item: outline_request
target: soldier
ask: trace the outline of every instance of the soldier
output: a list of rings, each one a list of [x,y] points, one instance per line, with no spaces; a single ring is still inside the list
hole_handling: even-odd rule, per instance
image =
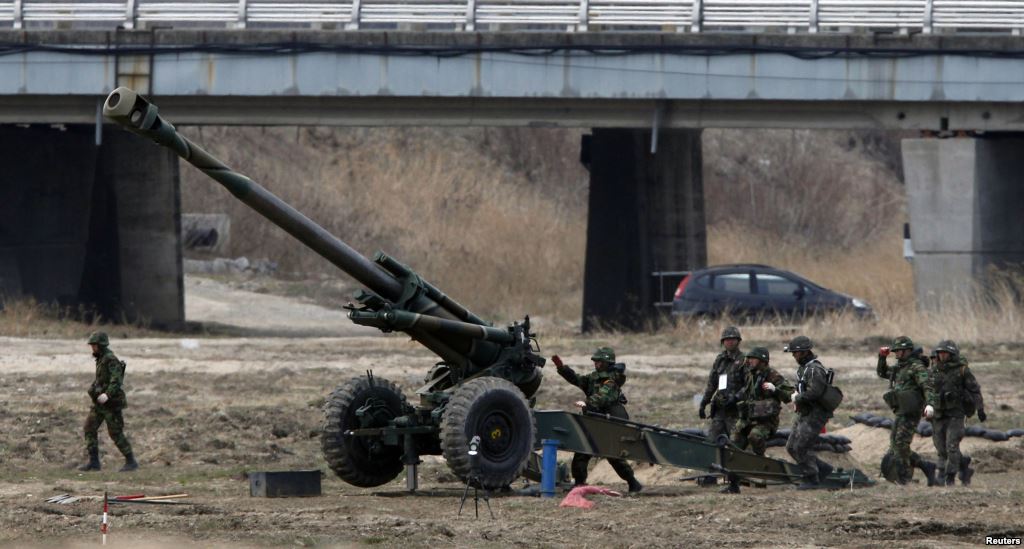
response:
[[[706,408],[711,405],[711,424],[707,433],[707,439],[715,444],[721,435],[730,436],[738,416],[738,411],[736,406],[737,394],[743,386],[745,373],[744,364],[744,355],[738,347],[742,339],[737,327],[729,326],[721,333],[720,344],[724,349],[716,358],[711,368],[699,409],[699,419],[708,419]]]
[[[803,480],[797,489],[803,490],[820,488],[821,479],[828,475],[832,469],[830,465],[817,458],[813,449],[819,435],[832,414],[822,400],[829,385],[828,372],[812,352],[813,342],[807,337],[802,335],[793,338],[784,350],[792,354],[798,364],[797,375],[797,392],[790,406],[797,414],[786,448],[791,457],[801,466],[803,473]]]
[[[122,412],[127,403],[123,387],[125,363],[119,360],[109,348],[109,338],[105,332],[94,332],[88,341],[96,362],[95,379],[87,391],[93,403],[84,425],[84,436],[89,457],[89,462],[79,467],[79,471],[94,471],[102,469],[99,458],[98,433],[100,425],[105,422],[107,426],[108,434],[125,458],[125,464],[120,468],[121,472],[134,471],[139,467],[134,457],[131,446],[124,432],[124,422]]]
[[[889,453],[895,464],[895,472],[885,475],[888,479],[901,484],[906,484],[912,476],[912,467],[921,469],[926,476],[928,486],[934,486],[938,484],[935,477],[936,465],[920,457],[910,446],[925,405],[925,390],[928,378],[927,363],[915,349],[913,341],[908,336],[900,336],[895,339],[890,347],[880,347],[876,371],[879,378],[889,379],[890,389],[883,398],[895,414],[891,432]],[[892,351],[897,360],[896,364],[890,367],[887,363],[887,357]]]
[[[578,401],[574,403],[583,410],[608,414],[613,417],[629,419],[624,405],[627,401],[621,390],[625,380],[625,364],[615,364],[615,353],[611,347],[601,347],[596,350],[592,357],[595,370],[592,374],[578,375],[570,368],[562,363],[561,359],[556,355],[552,357],[558,373],[571,384],[581,388],[586,396],[586,401]],[[619,476],[627,482],[629,493],[639,493],[643,487],[637,480],[632,469],[623,459],[608,459],[609,463]],[[587,454],[575,453],[571,463],[571,470],[575,485],[586,485],[589,461],[593,457]]]
[[[763,347],[755,347],[746,354],[746,372],[745,383],[740,393],[739,416],[732,439],[735,445],[744,450],[749,446],[755,454],[763,456],[766,452],[767,442],[779,428],[779,417],[783,403],[790,402],[793,392],[793,388],[782,375],[769,366],[769,350]]]
[[[961,453],[959,445],[964,435],[965,417],[971,417],[976,409],[979,421],[985,422],[987,418],[979,384],[970,370],[966,359],[960,356],[958,345],[950,340],[942,340],[935,348],[937,359],[930,369],[927,388],[927,404],[924,410],[925,417],[931,420],[933,427],[933,443],[938,454],[938,468],[945,474],[945,486],[954,486],[958,472],[962,485],[969,485],[974,471],[969,465],[972,458]]]

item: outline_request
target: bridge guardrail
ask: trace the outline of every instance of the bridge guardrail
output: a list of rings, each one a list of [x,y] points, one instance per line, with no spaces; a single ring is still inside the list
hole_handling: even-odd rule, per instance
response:
[[[515,30],[599,31],[618,30],[677,32],[726,31],[755,32],[784,29],[793,32],[849,33],[867,30],[891,32],[987,32],[1020,35],[1024,27],[1024,0],[346,0],[311,2],[302,0],[125,0],[121,2],[90,0],[61,1],[43,0],[0,0],[0,27],[7,25],[16,28],[141,28],[156,24],[172,24],[192,28],[312,28],[450,30],[459,31]]]

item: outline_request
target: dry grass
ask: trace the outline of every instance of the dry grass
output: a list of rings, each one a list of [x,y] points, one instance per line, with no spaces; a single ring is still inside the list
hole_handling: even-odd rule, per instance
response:
[[[111,325],[83,310],[76,310],[40,303],[30,298],[10,300],[0,300],[0,335],[9,337],[58,338],[87,338],[92,331],[105,330],[113,337],[136,337],[144,335],[153,335],[161,333],[152,331],[142,324],[123,324]],[[82,318],[93,318],[93,321],[83,321]]]
[[[246,173],[367,256],[380,248],[415,268],[421,275],[486,316],[513,317],[529,311],[537,315],[578,316],[581,305],[582,257],[585,241],[586,205],[575,203],[586,185],[586,172],[575,161],[578,136],[567,132],[533,131],[531,140],[505,134],[496,139],[485,130],[373,129],[325,128],[302,129],[208,128],[190,133],[233,167]],[[311,273],[337,274],[336,270],[191,168],[183,169],[184,211],[230,213],[233,222],[230,254],[273,258],[287,271],[303,278]],[[522,141],[519,146],[502,149],[513,138]]]

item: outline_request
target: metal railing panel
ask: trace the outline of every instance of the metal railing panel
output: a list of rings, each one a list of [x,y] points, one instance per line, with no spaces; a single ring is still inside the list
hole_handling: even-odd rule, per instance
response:
[[[120,0],[10,0],[0,1],[0,24],[20,28],[23,22],[38,28],[79,21],[84,24],[131,28],[140,22],[183,23],[192,28],[233,26],[244,29],[249,23],[307,27],[324,23],[343,24],[346,29],[356,29],[365,23],[377,28],[403,28],[407,25],[431,25],[430,29],[476,30],[573,30],[584,32],[619,29],[659,31],[727,31],[755,33],[777,27],[814,32],[848,33],[869,31],[972,32],[1020,33],[1024,28],[1024,0],[335,0]]]

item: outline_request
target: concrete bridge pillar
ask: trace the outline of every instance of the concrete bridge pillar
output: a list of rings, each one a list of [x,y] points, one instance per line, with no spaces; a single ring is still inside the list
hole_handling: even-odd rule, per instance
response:
[[[991,134],[983,138],[906,139],[901,142],[914,253],[914,276],[918,308],[936,310],[953,301],[974,297],[977,290],[985,291],[992,268],[1024,268],[1024,187],[1021,183],[1021,175],[1024,171],[1024,134]]]
[[[659,299],[658,280],[651,274],[658,271],[682,271],[706,266],[706,231],[704,211],[700,130],[678,129],[659,131],[656,152],[652,154],[652,131],[646,130],[601,128],[585,138],[581,159],[590,169],[590,189],[583,305],[583,330],[587,331],[601,326],[640,329],[656,318],[655,302]]]
[[[145,321],[156,327],[177,328],[184,323],[184,302],[179,230],[180,218],[178,160],[172,153],[124,131],[107,128],[100,146],[95,144],[95,126],[72,125],[61,128],[46,126],[0,126],[0,237],[0,294],[8,296],[31,296],[42,302],[96,312],[111,321]]]

